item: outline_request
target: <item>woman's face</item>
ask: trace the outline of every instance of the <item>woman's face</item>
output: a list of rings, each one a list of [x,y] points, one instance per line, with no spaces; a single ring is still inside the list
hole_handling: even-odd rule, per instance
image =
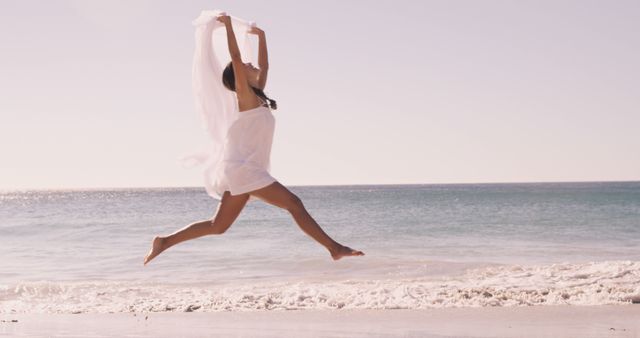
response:
[[[258,87],[258,81],[259,69],[255,67],[249,62],[245,63],[244,62],[245,69],[245,73],[247,77],[247,79],[250,85],[254,87]]]

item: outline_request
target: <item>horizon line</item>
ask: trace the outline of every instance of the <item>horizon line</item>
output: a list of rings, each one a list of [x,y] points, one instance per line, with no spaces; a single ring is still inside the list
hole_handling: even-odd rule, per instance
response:
[[[489,185],[512,184],[551,184],[574,183],[640,183],[640,180],[580,180],[576,181],[504,181],[482,182],[456,182],[434,183],[366,183],[344,184],[296,184],[286,185],[286,187],[337,187],[341,186],[345,187],[356,186],[419,186],[458,185]],[[138,189],[190,189],[199,188],[206,189],[203,185],[199,186],[134,186],[124,187],[120,186],[114,187],[82,187],[60,188],[18,188],[0,189],[0,193],[36,191],[90,191],[113,190]]]

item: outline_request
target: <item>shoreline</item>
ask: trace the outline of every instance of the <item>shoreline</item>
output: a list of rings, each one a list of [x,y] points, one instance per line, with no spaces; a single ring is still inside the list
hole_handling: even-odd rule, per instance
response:
[[[216,312],[158,312],[95,314],[0,314],[0,335],[20,337],[63,336],[111,337],[117,336],[154,337],[196,337],[217,335],[239,337],[395,337],[570,337],[637,337],[640,333],[640,304],[623,305],[573,306],[485,307],[480,308],[472,307],[414,310],[306,310],[284,311]]]

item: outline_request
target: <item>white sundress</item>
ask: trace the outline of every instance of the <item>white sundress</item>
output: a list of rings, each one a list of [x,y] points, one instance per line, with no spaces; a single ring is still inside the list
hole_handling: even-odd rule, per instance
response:
[[[269,107],[262,105],[252,109],[236,113],[237,117],[233,121],[228,131],[217,176],[217,182],[214,182],[214,189],[220,192],[228,191],[233,195],[247,193],[264,187],[276,181],[270,174],[270,156],[275,126],[275,119]]]

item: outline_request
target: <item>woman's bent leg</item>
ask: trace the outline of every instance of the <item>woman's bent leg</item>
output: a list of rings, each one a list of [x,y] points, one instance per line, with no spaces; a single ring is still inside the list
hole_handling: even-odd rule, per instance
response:
[[[208,235],[224,233],[232,224],[248,201],[249,194],[231,195],[227,190],[223,195],[213,220],[210,219],[190,224],[179,230],[167,236],[156,236],[153,241],[151,249],[143,261],[145,265],[159,254],[170,247],[184,241]]]
[[[345,256],[361,256],[365,254],[360,251],[354,250],[338,243],[325,233],[322,229],[307,211],[302,202],[299,198],[277,181],[265,187],[249,193],[259,198],[268,203],[279,207],[288,210],[296,222],[303,231],[322,245],[327,248],[335,260],[339,259]]]

